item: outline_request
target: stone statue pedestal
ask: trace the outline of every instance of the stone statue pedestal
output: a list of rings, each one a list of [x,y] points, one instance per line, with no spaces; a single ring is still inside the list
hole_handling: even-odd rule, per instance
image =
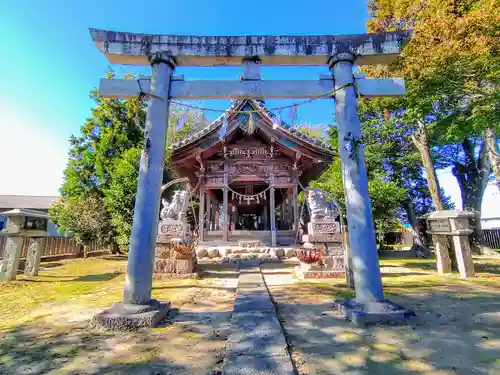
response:
[[[188,235],[188,231],[187,224],[180,220],[168,219],[163,219],[158,225],[158,233],[156,246],[155,250],[154,279],[163,279],[187,277],[197,277],[196,269],[197,263],[194,247],[195,249],[194,239],[192,239],[193,243],[185,240],[191,239]],[[193,249],[190,251],[190,246]]]
[[[320,278],[346,278],[346,259],[345,248],[343,244],[343,237],[340,228],[340,223],[330,218],[311,221],[308,225],[308,235],[303,235],[304,249],[310,249],[321,248],[321,258],[318,262],[311,264],[304,262],[301,258],[300,250],[297,252],[300,265],[296,267],[295,274],[299,279]]]

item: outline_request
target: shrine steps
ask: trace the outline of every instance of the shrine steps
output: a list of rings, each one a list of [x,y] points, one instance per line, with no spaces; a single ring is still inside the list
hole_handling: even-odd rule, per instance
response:
[[[254,260],[262,262],[265,261],[279,261],[288,260],[295,257],[295,250],[300,247],[300,245],[292,246],[276,246],[274,247],[263,245],[252,247],[244,247],[234,243],[219,243],[217,244],[204,242],[198,245],[196,251],[198,261],[225,263],[234,263],[240,261]]]
[[[272,241],[270,231],[244,230],[237,230],[235,231],[230,231],[228,235],[228,242],[224,245],[237,245],[243,241],[259,241],[262,246],[271,246]],[[295,233],[293,230],[278,230],[276,233],[276,240],[277,246],[291,246],[296,242],[294,241]],[[204,239],[203,243],[211,244],[215,245],[224,244],[222,241],[223,235],[222,231],[208,231],[204,233]]]

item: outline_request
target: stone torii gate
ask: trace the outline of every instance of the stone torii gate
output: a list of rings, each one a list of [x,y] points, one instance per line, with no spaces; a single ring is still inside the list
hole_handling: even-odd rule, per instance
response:
[[[361,130],[357,107],[357,95],[375,97],[403,95],[405,91],[403,78],[379,79],[354,78],[352,65],[388,64],[396,58],[409,38],[409,32],[402,32],[338,36],[194,36],[150,35],[90,29],[91,38],[111,64],[147,65],[152,67],[152,76],[133,80],[101,80],[99,90],[101,96],[109,98],[132,98],[143,92],[149,99],[145,129],[145,140],[140,162],[140,167],[123,303],[118,304],[96,316],[96,320],[107,327],[118,328],[134,326],[154,325],[167,313],[167,307],[151,299],[153,265],[170,100],[175,99],[216,99],[313,98],[332,92],[329,98],[335,97],[335,118],[339,129],[340,153],[346,196],[346,207],[356,295],[356,301],[347,301],[338,306],[351,318],[356,321],[392,319],[403,311],[399,306],[388,305],[384,301],[368,186],[363,146],[360,142]],[[328,65],[333,75],[315,80],[277,81],[260,79],[259,65],[296,66]],[[240,81],[186,81],[173,75],[176,66],[243,66],[243,74]]]

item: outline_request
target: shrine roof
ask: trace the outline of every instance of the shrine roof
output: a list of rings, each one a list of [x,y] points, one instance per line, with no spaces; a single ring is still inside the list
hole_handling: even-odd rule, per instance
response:
[[[297,138],[324,152],[332,154],[336,154],[334,147],[330,144],[322,140],[309,137],[304,134],[297,129],[281,120],[280,121],[280,125],[272,124],[278,129],[293,138]],[[206,135],[213,132],[222,126],[224,113],[206,127],[183,138],[174,143],[169,147],[174,150],[174,151],[193,143],[202,138]],[[278,117],[277,115],[265,107],[263,101],[259,100],[234,100],[228,110],[228,114],[231,114],[231,111],[235,111],[246,102],[263,111],[258,113],[264,118],[266,117],[271,122]]]

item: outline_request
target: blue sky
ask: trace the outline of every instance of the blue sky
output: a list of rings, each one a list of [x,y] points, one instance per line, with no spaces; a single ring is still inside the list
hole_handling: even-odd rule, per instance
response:
[[[61,182],[62,171],[66,164],[69,135],[77,133],[81,125],[90,114],[92,103],[88,94],[109,69],[108,62],[92,43],[88,31],[89,27],[123,31],[150,33],[207,35],[280,34],[349,34],[365,32],[366,11],[365,0],[350,0],[268,1],[256,0],[249,2],[230,0],[135,1],[75,0],[0,0],[0,33],[3,37],[0,53],[0,156],[0,194],[56,195]],[[333,101],[323,100],[299,108],[297,120],[324,124],[333,123]],[[263,68],[263,79],[313,79],[328,72],[326,67],[309,68]],[[175,74],[184,74],[186,79],[236,79],[241,70],[237,68],[178,68]],[[439,174],[446,190],[457,200],[458,188],[452,176],[445,172]],[[120,66],[112,66],[118,75],[130,71],[149,74],[149,69]],[[206,100],[203,106],[223,108],[226,102]],[[270,107],[281,103],[277,101],[267,101]]]

